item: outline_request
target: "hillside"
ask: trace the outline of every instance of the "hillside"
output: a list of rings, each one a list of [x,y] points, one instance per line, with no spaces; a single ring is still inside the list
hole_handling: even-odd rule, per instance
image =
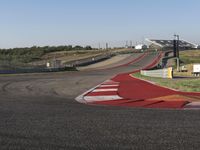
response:
[[[89,46],[85,47],[77,46],[74,47],[70,46],[65,46],[51,47],[45,46],[47,47],[38,47],[24,48],[4,49],[0,49],[0,69],[8,69],[6,68],[12,69],[20,67],[29,67],[46,66],[46,63],[49,61],[57,60],[61,61],[61,64],[64,65],[68,63],[69,62],[92,57],[105,54],[123,52],[129,51],[131,49],[117,49],[101,50],[93,49]]]

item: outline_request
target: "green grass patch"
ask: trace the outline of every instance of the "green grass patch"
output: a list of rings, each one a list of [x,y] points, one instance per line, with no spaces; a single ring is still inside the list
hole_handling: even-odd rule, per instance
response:
[[[169,79],[157,78],[144,76],[139,73],[134,73],[136,74],[131,75],[137,78],[143,79],[146,80],[153,82],[158,85],[163,86],[170,88],[171,88],[182,91],[189,92],[200,92],[200,78],[179,78]]]
[[[189,50],[185,51],[181,51],[180,54],[180,58],[184,65],[185,64],[200,63],[200,50]]]

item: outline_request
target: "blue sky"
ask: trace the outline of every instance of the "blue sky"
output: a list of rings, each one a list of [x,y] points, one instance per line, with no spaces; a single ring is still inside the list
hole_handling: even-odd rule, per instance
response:
[[[200,44],[200,21],[199,17],[200,13],[200,0],[0,0],[0,48],[21,47],[37,45],[37,46],[50,45],[69,45],[67,44],[77,45],[75,44],[97,46],[99,42],[102,43],[108,42],[114,45],[118,46],[125,43],[126,40],[131,40],[135,43],[140,42],[145,38],[157,38],[168,39],[173,38],[173,34],[177,33],[184,39]]]

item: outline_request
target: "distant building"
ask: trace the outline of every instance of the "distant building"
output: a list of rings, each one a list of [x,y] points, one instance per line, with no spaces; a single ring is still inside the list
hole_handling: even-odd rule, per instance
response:
[[[135,47],[136,50],[142,50],[143,48],[143,50],[148,48],[147,45],[141,44],[137,45]]]

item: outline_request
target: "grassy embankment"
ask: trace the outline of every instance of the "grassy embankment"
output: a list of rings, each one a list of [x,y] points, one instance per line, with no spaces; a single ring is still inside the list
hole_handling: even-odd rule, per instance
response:
[[[167,87],[178,90],[189,92],[200,92],[200,78],[179,78],[169,79],[157,78],[144,76],[139,73],[135,73],[137,74],[133,74],[134,77],[150,81],[155,83],[155,84]]]
[[[190,92],[200,92],[200,78],[191,77],[192,67],[194,63],[200,63],[200,51],[184,51],[180,53],[180,56],[181,60],[183,63],[187,68],[188,72],[180,72],[174,71],[174,74],[175,78],[173,79],[164,79],[160,78],[148,77],[144,76],[139,73],[134,74],[133,76],[139,78],[153,82],[156,84],[183,91]],[[186,77],[188,78],[181,78],[181,76]]]

